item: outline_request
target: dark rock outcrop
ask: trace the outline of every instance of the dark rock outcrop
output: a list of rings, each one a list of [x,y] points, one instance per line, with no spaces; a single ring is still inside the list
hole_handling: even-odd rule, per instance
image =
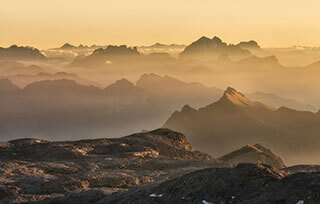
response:
[[[256,204],[265,203],[269,204],[284,203],[308,203],[315,204],[320,202],[320,173],[300,173],[289,175],[284,171],[273,167],[261,165],[247,164],[240,164],[233,168],[214,168],[197,171],[165,182],[158,185],[142,187],[137,189],[109,196],[96,203],[115,203],[119,204],[126,203],[138,203],[142,204],[153,203],[205,203],[231,203]]]
[[[264,164],[272,166],[278,168],[284,168],[285,164],[283,163],[282,159],[274,154],[268,149],[259,144],[254,144],[256,145],[247,145],[241,148],[223,156],[219,158],[219,159],[223,161],[232,163],[234,164],[245,163]]]

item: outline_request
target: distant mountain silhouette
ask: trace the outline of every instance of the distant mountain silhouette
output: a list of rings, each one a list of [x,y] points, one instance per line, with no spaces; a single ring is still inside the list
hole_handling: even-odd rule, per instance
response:
[[[223,95],[218,101],[198,110],[186,107],[179,111],[174,112],[164,125],[167,128],[182,132],[189,136],[192,143],[196,148],[216,156],[220,155],[237,148],[237,146],[253,143],[257,143],[270,147],[278,154],[290,163],[302,158],[307,162],[314,161],[316,155],[308,156],[304,154],[310,154],[316,149],[320,141],[317,136],[320,132],[320,127],[317,125],[320,121],[320,114],[310,112],[298,111],[283,107],[276,109],[259,102],[254,102],[247,98],[241,93],[232,88],[228,88]]]
[[[153,52],[149,54],[144,56],[144,59],[147,63],[148,61],[153,62],[157,62],[155,61],[161,62],[165,62],[170,63],[176,61],[176,59],[172,57],[169,53],[165,52]]]
[[[23,88],[16,87],[10,80],[4,79],[1,87],[3,95],[6,96],[1,103],[2,111],[0,117],[0,132],[5,138],[10,139],[21,137],[36,136],[40,138],[55,139],[63,138],[75,139],[91,137],[100,137],[109,135],[120,136],[129,132],[145,129],[150,129],[161,126],[161,123],[176,109],[182,107],[184,103],[189,103],[193,105],[201,105],[218,98],[219,89],[213,88],[209,88],[197,83],[186,83],[168,76],[164,77],[153,75],[146,75],[142,77],[136,85],[126,79],[119,80],[104,89],[87,84],[78,77],[67,73],[60,72],[55,74],[42,73],[32,76],[27,76],[21,75],[12,77],[12,80],[22,83],[30,82],[37,79]],[[171,93],[164,90],[173,85],[178,87],[175,88],[171,87]],[[152,87],[157,89],[152,91]],[[164,86],[166,82],[168,87]]]
[[[86,49],[91,48],[86,45],[84,45],[80,44],[79,46],[75,46],[68,43],[66,43],[59,48],[58,49],[66,50],[79,49]]]
[[[179,49],[183,49],[187,46],[186,45],[180,44],[167,44],[159,43],[155,43],[155,44],[148,46],[141,46],[137,48],[144,51],[148,51],[152,50],[150,51],[160,50],[177,49],[177,50]]]
[[[82,66],[86,67],[99,66],[114,63],[124,63],[130,61],[130,60],[139,58],[141,55],[138,51],[136,47],[131,48],[126,46],[127,45],[115,46],[110,45],[106,48],[101,48],[94,50],[94,51],[91,55],[84,57],[74,59],[76,60],[69,66]]]
[[[11,94],[9,93],[13,94],[19,91],[20,89],[19,87],[14,84],[8,79],[0,79],[0,94]]]
[[[68,43],[65,43],[64,45],[59,48],[62,49],[73,49],[77,47]]]
[[[238,61],[239,64],[246,65],[250,65],[250,66],[258,64],[261,65],[267,65],[271,67],[272,66],[279,66],[279,64],[278,59],[274,56],[263,57],[251,56],[252,57],[245,58]]]
[[[264,103],[272,106],[276,108],[279,108],[283,106],[293,109],[304,111],[310,111],[315,112],[319,110],[315,108],[315,107],[311,105],[298,102],[294,100],[281,97],[271,93],[255,92],[256,93],[248,94],[247,93],[248,98],[252,99],[250,100],[260,101]]]
[[[20,47],[16,45],[12,45],[11,47],[5,48],[0,47],[0,60],[19,60],[23,61],[42,60],[46,60],[46,58],[38,49],[30,47]]]
[[[151,53],[170,53],[171,56],[177,57],[178,54],[181,53],[186,46],[187,45],[179,44],[171,44],[155,43],[155,44],[148,46],[142,46],[138,47],[139,52],[143,53],[143,54],[147,55]]]
[[[5,76],[23,75],[33,75],[41,73],[45,73],[46,71],[45,69],[41,67],[36,65],[32,65],[28,66],[20,65],[22,66],[16,66],[12,67],[2,70],[0,70],[0,75]]]
[[[317,61],[311,64],[306,66],[305,68],[310,69],[315,69],[320,70],[320,61]]]
[[[104,89],[104,90],[108,97],[116,97],[117,99],[122,101],[122,103],[132,104],[135,103],[148,103],[148,100],[152,101],[152,98],[142,89],[136,86],[131,82],[129,80],[122,78],[124,79],[118,80]]]
[[[250,40],[252,41],[247,41],[247,42],[245,41],[241,42],[238,44],[236,45],[243,49],[249,50],[250,52],[250,50],[261,49],[261,48],[256,41]]]
[[[194,106],[199,107],[210,101],[218,99],[222,95],[223,91],[219,89],[214,87],[210,88],[203,85],[195,82],[191,83],[187,83],[185,82],[169,76],[162,76],[151,73],[152,74],[143,74],[140,78],[136,83],[137,87],[141,88],[151,95],[155,96],[161,101],[159,102],[165,103],[172,107],[181,107],[185,104],[183,102],[187,103]]]
[[[236,45],[228,44],[224,42],[219,38],[215,36],[213,39],[208,38],[206,37],[202,37],[185,48],[184,51],[180,54],[180,58],[184,59],[185,58],[191,58],[203,60],[214,60],[218,58],[219,56],[223,55],[227,55],[232,58],[239,59],[250,56],[252,54],[247,50],[243,50],[240,46]]]
[[[31,83],[40,81],[51,80],[57,80],[66,79],[75,81],[79,84],[91,86],[90,85],[101,87],[101,85],[95,82],[85,79],[74,74],[70,74],[65,72],[58,72],[53,74],[49,73],[44,72],[46,71],[40,72],[43,70],[39,70],[37,71],[28,69],[31,67],[25,67],[24,70],[26,70],[26,74],[23,74],[21,69],[18,69],[17,72],[19,74],[3,76],[0,76],[0,79],[5,78],[9,79],[15,84],[22,88]],[[35,74],[31,73],[31,71],[35,71]],[[2,72],[0,72],[1,74],[5,74]]]

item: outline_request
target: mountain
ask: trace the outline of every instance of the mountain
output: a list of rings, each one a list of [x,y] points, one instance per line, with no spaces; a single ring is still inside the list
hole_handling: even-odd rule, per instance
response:
[[[26,67],[25,69],[28,74],[21,74],[21,69],[19,69],[19,74],[7,76],[0,76],[0,78],[5,78],[9,79],[15,84],[22,88],[28,85],[29,84],[40,81],[53,80],[59,80],[66,79],[75,81],[79,84],[84,85],[101,87],[101,85],[97,83],[80,77],[74,74],[70,74],[65,72],[57,72],[53,74],[42,72],[40,71],[42,70],[38,70],[38,72],[34,72],[37,74],[30,75],[31,69],[30,71],[30,67]]]
[[[59,48],[62,49],[74,49],[77,47],[68,43],[65,43],[64,45]]]
[[[201,75],[199,76],[206,75],[210,75],[214,73],[209,67],[203,65],[199,65],[199,66],[194,67],[187,71],[182,74],[187,75],[194,76]]]
[[[174,112],[169,119],[165,122],[164,127],[185,133],[196,148],[216,156],[225,154],[240,145],[242,146],[252,143],[259,143],[262,145],[270,147],[288,163],[304,162],[311,163],[318,162],[315,151],[317,145],[320,141],[317,136],[320,131],[318,124],[320,121],[320,117],[319,113],[315,113],[303,111],[298,111],[283,107],[276,109],[259,102],[252,101],[239,92],[232,88],[228,88],[220,99],[216,102],[199,109],[200,110],[186,107],[179,111]]]
[[[70,50],[75,49],[86,49],[90,48],[86,45],[83,45],[81,43],[78,47],[70,44],[69,43],[65,43],[64,45],[59,48],[60,49],[64,50],[68,50],[72,49]],[[94,45],[93,47],[95,47]]]
[[[309,69],[313,69],[317,70],[320,69],[320,61],[317,61],[313,63],[306,66],[305,68]]]
[[[122,79],[118,80],[104,89],[105,94],[110,98],[115,98],[118,100],[116,101],[121,100],[123,104],[124,103],[130,104],[138,102],[139,103],[145,103],[147,104],[149,100],[152,101],[152,98],[142,89],[136,86],[131,82],[126,79]]]
[[[25,61],[42,60],[46,60],[46,58],[38,49],[30,47],[22,47],[15,45],[10,46],[12,47],[4,48],[0,47],[0,60],[16,60]]]
[[[157,62],[172,62],[176,61],[176,59],[172,57],[169,53],[165,52],[153,52],[149,54],[144,56],[144,60],[146,61]]]
[[[219,56],[223,55],[227,55],[232,58],[239,59],[250,56],[252,54],[247,50],[245,50],[240,47],[236,45],[228,44],[224,42],[219,38],[215,36],[213,39],[208,38],[206,37],[202,37],[196,41],[187,46],[181,53],[179,57],[182,59],[186,59],[190,58],[204,60],[214,60],[218,58]]]
[[[5,136],[0,140],[19,138],[22,132],[25,137],[31,137],[35,135],[39,138],[52,139],[57,140],[62,138],[77,139],[89,137],[119,136],[144,129],[151,129],[159,127],[170,115],[175,109],[180,108],[187,103],[200,106],[218,98],[221,93],[219,89],[206,87],[197,83],[187,83],[168,76],[164,77],[152,74],[143,76],[138,80],[137,85],[125,79],[118,80],[105,88],[102,88],[90,82],[75,75],[62,72],[52,74],[42,73],[30,76],[22,75],[18,75],[4,78],[8,78],[19,85],[16,91],[11,89],[5,94],[7,97],[3,100],[2,107],[7,114],[0,115],[0,133]],[[11,81],[6,80],[10,86],[14,86]],[[165,90],[171,90],[171,93]]]
[[[139,52],[143,53],[143,54],[158,53],[160,52],[161,53],[165,52],[176,57],[179,53],[183,51],[183,50],[186,46],[187,45],[172,44],[168,44],[156,43],[150,46],[142,46],[138,47]]]
[[[8,79],[0,79],[0,92],[2,95],[6,95],[12,93],[14,94],[15,93],[19,91],[20,91],[19,87],[12,83],[12,81]]]
[[[136,83],[137,87],[141,88],[151,95],[155,96],[162,102],[172,106],[173,107],[181,107],[185,104],[189,104],[197,107],[205,104],[220,97],[223,91],[214,87],[207,87],[201,84],[196,82],[188,83],[166,75],[162,76],[151,73],[142,75]]]
[[[115,46],[110,45],[106,48],[101,48],[94,50],[94,51],[91,55],[83,57],[79,57],[74,60],[75,61],[70,64],[70,66],[85,66],[83,67],[89,66],[89,67],[106,65],[114,63],[128,63],[128,61],[135,60],[141,57],[141,55],[138,51],[136,47],[131,48],[126,46],[127,45]]]
[[[36,65],[25,66],[23,65],[21,66],[16,66],[12,67],[2,70],[0,70],[0,74],[3,76],[7,76],[22,75],[33,75],[41,73],[45,73],[46,71],[45,69]]]
[[[174,109],[170,107],[169,103],[161,103],[158,98],[148,93],[144,90],[125,79],[119,80],[105,88],[80,84],[76,81],[65,79],[59,79],[55,80],[50,76],[51,80],[46,80],[48,74],[40,74],[39,78],[44,77],[43,80],[31,83],[22,88],[13,85],[11,81],[4,78],[3,93],[6,97],[1,101],[0,132],[3,136],[0,140],[20,138],[23,134],[24,137],[31,137],[35,135],[39,138],[51,139],[58,140],[63,138],[76,139],[91,137],[113,136],[119,136],[144,129],[151,129],[160,126],[163,120],[167,118]],[[63,78],[70,75],[64,73],[57,73],[58,76]],[[9,87],[17,87],[14,89]],[[180,105],[184,103],[180,101]]]
[[[256,41],[250,40],[252,41],[243,41],[236,45],[243,49],[250,50],[248,51],[252,50],[261,49],[261,48]]]
[[[119,192],[144,184],[159,182],[197,170],[210,167],[227,166],[230,165],[217,162],[214,158],[206,154],[194,150],[183,134],[166,129],[157,129],[144,133],[138,133],[119,138],[71,141],[61,141],[57,142],[30,138],[24,138],[0,143],[0,171],[0,203],[18,203],[25,202],[72,203],[93,203],[112,193]],[[74,198],[64,197],[69,196]]]
[[[291,99],[284,98],[271,93],[255,92],[256,93],[248,94],[247,93],[248,98],[252,99],[250,100],[260,101],[266,104],[268,104],[276,108],[279,108],[283,106],[293,109],[304,111],[309,111],[316,112],[319,110],[313,106],[308,104],[304,104]]]
[[[274,154],[268,149],[259,144],[254,144],[256,145],[247,145],[239,149],[225,155],[219,158],[219,159],[223,161],[228,162],[235,164],[243,163],[247,163],[264,164],[275,167],[280,169],[285,167],[285,165],[280,157],[279,157]]]
[[[279,66],[279,63],[277,58],[275,57],[277,56],[270,56],[264,57],[250,56],[252,57],[245,58],[238,61],[239,64],[244,65],[250,66],[260,64],[258,65],[263,65],[271,67],[274,66]]]
[[[212,168],[196,171],[167,181],[159,184],[142,186],[137,188],[107,196],[97,202],[97,204],[110,203],[116,203],[120,204],[129,203],[137,203],[141,204],[156,203],[160,204],[171,203],[181,204],[186,203],[218,204],[225,203],[246,203],[255,204],[268,203],[272,204],[279,203],[287,203],[300,204],[309,203],[314,204],[319,203],[319,196],[318,185],[320,181],[320,172],[290,174],[283,170],[273,167],[263,165],[245,164],[240,164],[233,168]]]

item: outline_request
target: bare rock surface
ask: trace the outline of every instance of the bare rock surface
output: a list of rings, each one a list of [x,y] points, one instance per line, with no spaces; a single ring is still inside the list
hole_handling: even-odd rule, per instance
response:
[[[265,164],[279,168],[283,168],[286,166],[285,165],[281,158],[277,156],[270,150],[266,148],[259,144],[254,144],[256,145],[247,145],[241,148],[223,156],[219,158],[221,160],[227,162],[234,163],[232,164],[246,163]]]
[[[244,163],[232,168],[212,168],[196,171],[160,184],[143,186],[139,188],[126,192],[119,193],[106,197],[98,202],[98,204],[106,203],[110,204],[135,203],[143,204],[152,203],[203,203],[207,204],[220,203],[262,204],[260,203],[284,204],[299,203],[312,204],[319,203],[320,199],[320,173],[299,173],[291,174],[285,171],[269,166]]]
[[[49,203],[95,203],[106,196],[116,192],[125,191],[139,185],[162,182],[180,175],[204,168],[230,165],[226,163],[219,163],[211,156],[194,150],[183,134],[166,129],[158,129],[150,132],[140,133],[120,138],[53,142],[36,139],[21,139],[0,143],[0,203],[36,203],[40,202]]]

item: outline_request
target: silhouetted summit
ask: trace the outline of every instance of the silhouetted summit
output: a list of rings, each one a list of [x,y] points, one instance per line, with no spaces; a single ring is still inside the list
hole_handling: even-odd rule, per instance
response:
[[[21,46],[13,45],[12,46],[8,48],[4,48],[0,47],[0,60],[19,60],[23,61],[38,60],[45,60],[46,58],[38,49],[30,47],[25,47]]]
[[[127,45],[115,46],[110,45],[106,48],[99,48],[95,50],[92,54],[84,57],[79,57],[74,60],[69,66],[74,67],[72,66],[89,67],[104,66],[113,64],[114,63],[122,63],[126,64],[131,62],[132,60],[134,61],[138,60],[142,56],[138,51],[136,47],[131,48],[126,46]]]
[[[102,48],[96,49],[93,53],[93,55],[101,54],[108,55],[140,55],[136,47],[130,48],[132,47],[127,47],[126,45],[116,46],[109,45],[106,49]]]
[[[248,51],[256,49],[261,49],[261,48],[256,41],[250,40],[252,41],[245,41],[241,42],[238,44],[236,45],[243,49],[250,50]]]
[[[252,54],[247,50],[245,50],[240,47],[236,45],[228,44],[224,42],[219,38],[215,36],[213,39],[208,38],[203,36],[203,37],[192,43],[184,49],[184,51],[180,54],[180,58],[189,58],[207,60],[214,60],[218,58],[219,56],[224,55],[228,55],[228,56],[233,58],[238,59],[250,56]]]

